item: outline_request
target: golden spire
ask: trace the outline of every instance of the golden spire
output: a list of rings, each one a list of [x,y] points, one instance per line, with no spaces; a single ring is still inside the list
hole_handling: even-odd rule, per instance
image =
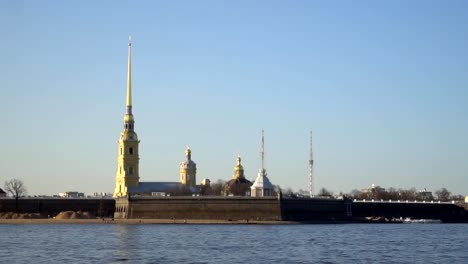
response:
[[[132,114],[132,103],[131,84],[131,36],[129,36],[128,49],[128,63],[127,82],[127,95],[126,100],[127,114]]]
[[[131,36],[129,36],[128,49],[128,63],[127,82],[127,86],[126,107],[126,113],[124,117],[124,129],[127,130],[133,131],[134,127],[134,118],[132,112],[132,100],[131,79]]]

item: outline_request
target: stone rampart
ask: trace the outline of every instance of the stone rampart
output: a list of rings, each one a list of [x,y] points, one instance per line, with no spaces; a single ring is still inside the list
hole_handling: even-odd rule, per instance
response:
[[[115,205],[115,199],[83,198],[19,198],[17,204],[15,199],[9,198],[0,198],[0,212],[34,213],[39,213],[43,215],[52,217],[63,211],[77,211],[88,212],[96,216],[109,217],[113,216]]]
[[[138,198],[133,197],[129,200],[125,198],[116,200],[116,209],[115,218],[142,218],[165,219],[191,219],[236,220],[281,220],[281,215],[280,202],[276,197],[270,198],[259,198],[255,199],[248,197],[154,197],[146,198],[142,197]]]

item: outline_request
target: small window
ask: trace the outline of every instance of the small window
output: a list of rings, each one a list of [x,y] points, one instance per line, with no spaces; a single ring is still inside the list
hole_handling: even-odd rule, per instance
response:
[[[123,149],[121,147],[120,149],[120,153],[122,156],[123,153]]]
[[[129,167],[129,174],[133,174],[133,167]]]
[[[122,167],[119,167],[119,174],[123,173],[122,172]]]
[[[129,149],[129,154],[132,155],[133,155],[133,149],[131,146]]]

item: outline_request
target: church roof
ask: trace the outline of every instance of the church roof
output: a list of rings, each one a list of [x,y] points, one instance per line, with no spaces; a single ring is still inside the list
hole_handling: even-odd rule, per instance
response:
[[[226,184],[230,187],[234,185],[241,184],[246,184],[250,186],[251,184],[252,186],[252,182],[251,182],[244,177],[240,178],[234,179],[229,180]]]
[[[172,191],[176,189],[185,187],[187,186],[179,182],[140,182],[138,186],[128,186],[128,192],[131,193],[140,193],[161,192],[167,192]],[[192,193],[195,193],[200,191],[200,187],[198,186],[194,186],[196,187],[191,187],[189,188]]]
[[[266,174],[266,171],[261,169],[255,181],[251,187],[252,188],[258,188],[269,189],[273,189],[273,186],[268,178]]]
[[[141,182],[136,186],[129,186],[128,188],[128,192],[133,193],[138,193],[159,192],[165,192],[184,186],[179,182]]]

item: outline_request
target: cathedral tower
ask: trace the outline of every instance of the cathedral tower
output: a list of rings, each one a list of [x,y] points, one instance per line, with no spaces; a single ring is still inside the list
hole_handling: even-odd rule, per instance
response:
[[[189,147],[187,147],[186,152],[186,160],[182,161],[180,165],[180,182],[188,187],[195,187],[196,183],[196,164],[195,162],[191,160],[191,151]]]
[[[116,197],[122,197],[127,195],[127,186],[138,186],[139,182],[139,141],[136,133],[134,130],[134,118],[132,112],[132,101],[131,78],[131,39],[129,36],[128,51],[128,61],[127,84],[126,107],[126,113],[124,117],[124,129],[120,136],[118,143],[119,148],[118,151],[118,166],[116,176],[116,185],[113,196]]]

